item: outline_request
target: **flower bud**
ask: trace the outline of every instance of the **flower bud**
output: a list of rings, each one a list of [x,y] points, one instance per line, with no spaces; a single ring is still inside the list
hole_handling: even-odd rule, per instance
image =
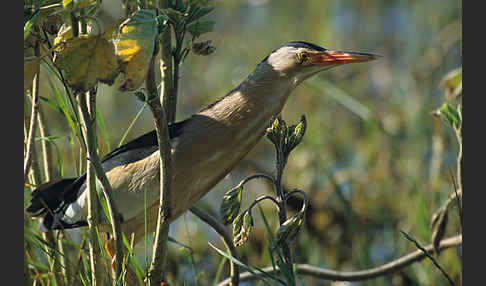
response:
[[[281,246],[285,243],[289,243],[293,241],[297,235],[303,223],[304,217],[304,213],[302,212],[298,212],[297,214],[287,220],[281,225],[277,231],[276,235],[276,239],[277,245]]]
[[[288,155],[300,142],[301,142],[306,130],[306,119],[304,115],[303,114],[300,121],[297,125],[293,125],[288,128],[287,136],[286,137],[285,150]]]
[[[277,147],[278,147],[281,141],[282,136],[284,136],[287,132],[287,128],[286,124],[284,120],[282,120],[280,116],[278,116],[267,129],[266,132],[267,138]]]
[[[220,214],[223,219],[223,223],[226,224],[232,223],[236,216],[238,215],[240,208],[242,198],[242,194],[243,186],[237,186],[224,194],[221,206],[220,207]]]
[[[253,226],[253,219],[249,211],[248,211],[243,214],[238,215],[238,217],[234,220],[233,227],[234,245],[236,246],[240,246],[242,245],[248,240],[250,232]]]

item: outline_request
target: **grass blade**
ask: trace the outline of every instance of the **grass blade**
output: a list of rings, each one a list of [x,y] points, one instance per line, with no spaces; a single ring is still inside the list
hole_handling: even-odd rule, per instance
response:
[[[234,263],[244,268],[244,269],[252,274],[259,279],[266,285],[272,285],[266,280],[265,280],[263,276],[267,277],[275,281],[279,281],[282,285],[286,285],[285,282],[274,276],[267,273],[261,269],[257,267],[253,267],[261,273],[261,275],[256,273],[253,269],[253,268],[243,263],[237,259],[221,250],[216,247],[209,242],[207,243],[221,255],[229,259]]]

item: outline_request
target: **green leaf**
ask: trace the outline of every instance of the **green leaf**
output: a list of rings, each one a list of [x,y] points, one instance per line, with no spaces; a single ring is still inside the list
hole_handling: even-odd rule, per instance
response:
[[[156,16],[154,10],[137,10],[133,15],[121,24],[117,37],[114,41],[116,49],[116,54],[120,63],[120,67],[125,76],[125,80],[119,88],[123,91],[133,91],[140,87],[145,80],[148,72],[149,64],[153,55],[155,45],[155,41],[158,31]]]
[[[223,197],[222,203],[220,207],[220,214],[223,219],[224,224],[228,224],[233,222],[234,218],[238,215],[240,208],[242,197],[243,186],[238,186],[225,193]]]
[[[214,21],[200,21],[189,24],[186,28],[194,37],[198,37],[201,35],[212,31],[214,27],[215,23]]]
[[[168,9],[163,9],[162,12],[164,14],[168,17],[168,19],[173,25],[177,25],[182,22],[184,18],[184,14],[179,11],[176,10],[171,8],[166,8]]]
[[[33,29],[33,28],[35,25],[39,15],[39,12],[36,12],[24,25],[24,42],[30,34]]]
[[[163,14],[156,17],[157,27],[157,31],[159,34],[163,33],[167,26],[167,21],[169,20],[167,16]]]
[[[434,115],[438,116],[453,127],[454,128],[458,128],[461,124],[461,119],[460,115],[458,111],[452,104],[445,102],[441,107],[433,112]]]
[[[267,273],[261,269],[257,267],[253,267],[262,274],[262,275],[256,273],[253,268],[243,263],[237,259],[230,255],[217,248],[209,242],[207,243],[221,255],[229,259],[234,263],[244,268],[244,269],[252,274],[259,279],[266,285],[272,285],[266,280],[265,280],[263,276],[265,276],[275,281],[277,281],[285,285],[285,283],[277,277]]]
[[[214,10],[214,6],[200,6],[197,4],[191,4],[188,9],[188,15],[186,20],[188,24],[199,19],[205,16]]]

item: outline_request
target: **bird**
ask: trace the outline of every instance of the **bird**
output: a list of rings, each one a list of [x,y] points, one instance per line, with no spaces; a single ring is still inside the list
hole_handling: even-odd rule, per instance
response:
[[[289,96],[295,88],[307,79],[325,70],[346,64],[372,61],[381,56],[369,53],[332,50],[304,41],[292,41],[284,44],[267,55],[240,84],[220,98],[186,119],[168,126],[171,147],[172,181],[171,222],[179,217],[205,195],[234,168],[259,141],[264,135],[270,121],[280,114]],[[118,210],[122,217],[122,230],[128,236],[134,233],[134,244],[138,243],[146,233],[153,233],[156,227],[159,206],[160,180],[159,154],[157,137],[154,129],[105,155],[101,163],[112,188],[114,200]],[[68,229],[87,226],[87,206],[86,173],[78,177],[57,179],[40,185],[31,193],[31,200],[25,211],[33,217],[42,217],[38,227],[41,232],[59,229]],[[111,232],[111,227],[106,216],[100,216],[99,229],[104,232]],[[100,214],[104,213],[100,207]]]

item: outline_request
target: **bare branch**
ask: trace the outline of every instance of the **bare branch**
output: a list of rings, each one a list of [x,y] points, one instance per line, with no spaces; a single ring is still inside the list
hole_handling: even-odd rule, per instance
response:
[[[226,247],[232,256],[238,259],[238,254],[233,242],[231,235],[227,231],[224,225],[222,224],[216,219],[209,214],[194,205],[190,210],[194,214],[209,225],[220,235],[224,242]],[[231,286],[235,286],[239,285],[239,271],[237,266],[230,260],[230,277],[231,275],[230,284]]]
[[[433,263],[441,272],[444,275],[451,285],[455,285],[455,284],[449,276],[443,269],[434,257],[431,256],[427,250],[423,247],[412,237],[405,232],[403,231],[400,232],[410,241],[414,243],[416,247],[422,251]]]
[[[297,273],[304,275],[312,276],[320,279],[338,281],[358,281],[365,280],[387,275],[397,271],[416,262],[420,261],[427,256],[420,250],[417,250],[413,252],[383,265],[373,268],[365,270],[345,272],[341,271],[330,270],[306,264],[297,264]],[[442,240],[437,250],[442,250],[447,248],[456,247],[462,244],[462,235],[457,236]],[[258,278],[248,272],[245,272],[240,275],[240,281],[251,281]],[[272,266],[270,266],[262,269],[269,274],[276,274]],[[429,245],[424,248],[429,252],[435,252],[433,245]],[[230,280],[231,279],[227,279],[218,284],[218,286],[228,285]]]

